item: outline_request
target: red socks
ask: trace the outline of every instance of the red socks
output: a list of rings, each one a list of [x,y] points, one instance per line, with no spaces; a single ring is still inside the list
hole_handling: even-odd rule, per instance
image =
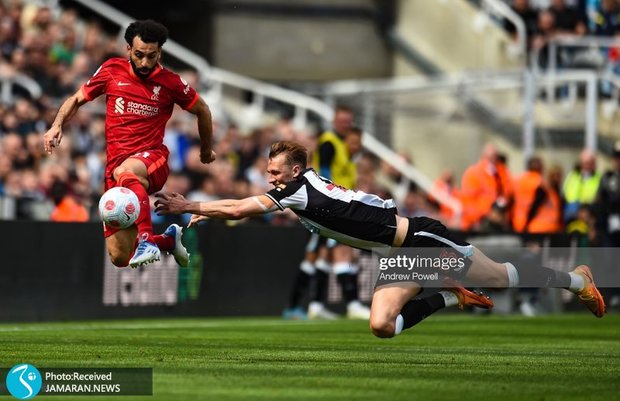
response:
[[[134,192],[137,196],[140,202],[140,213],[135,223],[138,229],[138,240],[146,240],[150,242],[154,242],[153,236],[154,238],[150,210],[149,198],[145,188],[143,187],[138,178],[133,172],[123,172],[118,178],[117,182],[118,186],[126,187]]]
[[[161,251],[171,252],[174,249],[175,245],[175,239],[176,238],[163,235],[155,235],[151,237],[153,241],[158,247]]]
[[[138,229],[138,240],[146,239],[156,244],[160,250],[169,252],[173,250],[175,246],[175,238],[162,235],[154,235],[153,232],[150,207],[148,194],[136,175],[130,171],[120,174],[117,181],[118,186],[126,187],[134,192],[138,197],[141,206],[139,215],[135,223]]]

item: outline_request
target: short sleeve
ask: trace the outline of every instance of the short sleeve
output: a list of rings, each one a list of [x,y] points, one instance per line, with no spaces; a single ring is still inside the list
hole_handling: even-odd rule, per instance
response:
[[[91,101],[101,95],[104,94],[106,89],[109,75],[108,68],[108,63],[106,62],[99,67],[92,76],[82,87],[82,91],[87,101]]]
[[[305,185],[301,182],[292,181],[294,182],[287,183],[285,187],[278,187],[264,194],[274,202],[281,211],[287,208],[300,210],[304,210],[307,205],[307,193]]]
[[[174,78],[172,80],[172,89],[174,102],[178,105],[185,110],[190,109],[198,100],[199,96],[195,89],[190,86],[188,82],[178,75],[175,74]]]

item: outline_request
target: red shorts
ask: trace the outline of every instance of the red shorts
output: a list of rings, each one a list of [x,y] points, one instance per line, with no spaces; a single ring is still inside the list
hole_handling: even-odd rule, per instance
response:
[[[148,194],[152,194],[162,189],[169,175],[168,159],[169,151],[165,148],[162,149],[143,151],[130,156],[128,158],[138,159],[144,163],[147,169],[147,176],[149,183]],[[117,166],[111,166],[106,166],[105,191],[116,186],[116,181],[113,177],[113,171]],[[121,229],[111,228],[104,224],[104,234],[105,238],[109,237]]]

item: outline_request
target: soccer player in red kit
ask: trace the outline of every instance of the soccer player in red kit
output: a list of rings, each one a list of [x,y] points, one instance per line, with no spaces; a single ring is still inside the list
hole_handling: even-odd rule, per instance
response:
[[[210,163],[215,157],[212,147],[212,118],[208,106],[190,85],[178,75],[164,68],[159,64],[163,45],[169,36],[166,27],[150,19],[132,22],[125,31],[128,59],[112,58],[103,63],[90,79],[73,95],[62,104],[51,127],[44,136],[44,148],[49,155],[62,141],[62,125],[71,118],[83,104],[105,94],[106,98],[105,132],[107,144],[107,160],[105,172],[105,190],[119,185],[135,192],[141,203],[140,214],[134,225],[126,229],[114,229],[104,225],[106,244],[112,263],[119,267],[126,266],[137,267],[160,259],[161,251],[170,252],[181,267],[189,264],[189,255],[181,242],[182,228],[175,224],[168,227],[162,235],[153,235],[148,194],[160,191],[169,175],[168,162],[169,151],[163,143],[165,127],[172,113],[175,103],[196,116],[201,143],[200,159],[204,163]]]

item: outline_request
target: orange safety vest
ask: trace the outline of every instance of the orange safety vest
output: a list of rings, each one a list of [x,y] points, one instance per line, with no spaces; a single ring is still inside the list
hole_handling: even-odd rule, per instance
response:
[[[498,198],[502,197],[509,203],[512,199],[512,180],[509,172],[503,164],[497,163],[493,167],[488,160],[481,160],[467,169],[462,176],[461,195],[464,207],[463,214],[463,221],[462,228],[466,230],[470,229],[489,213],[493,205]],[[495,167],[497,174],[497,178],[492,172]]]
[[[61,222],[85,222],[89,220],[88,210],[81,204],[76,201],[72,196],[65,196],[53,211],[50,217],[50,221]]]
[[[561,207],[560,199],[557,193],[546,185],[541,174],[533,171],[527,171],[520,176],[515,182],[515,187],[513,215],[512,221],[514,230],[518,232],[541,233],[551,233],[561,231],[560,219]],[[526,228],[527,216],[534,201],[537,189],[542,186],[546,193],[546,197],[543,203],[538,209],[536,214]]]

